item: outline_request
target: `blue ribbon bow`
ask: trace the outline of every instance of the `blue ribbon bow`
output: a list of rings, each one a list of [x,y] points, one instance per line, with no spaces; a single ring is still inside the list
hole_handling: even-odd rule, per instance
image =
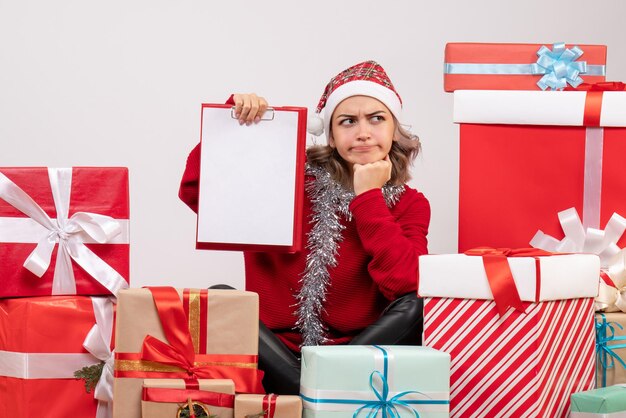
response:
[[[407,391],[399,393],[391,398],[387,399],[389,395],[388,374],[388,355],[386,350],[382,347],[375,345],[373,346],[382,351],[383,355],[383,374],[376,370],[370,374],[369,384],[376,396],[378,400],[374,401],[368,401],[354,412],[353,418],[357,418],[361,411],[365,409],[371,409],[365,418],[375,418],[380,411],[383,418],[401,418],[399,413],[397,407],[405,408],[413,412],[415,418],[419,418],[419,413],[408,403],[411,401],[402,401],[401,398],[412,393],[420,393],[416,391]],[[374,386],[374,377],[379,377],[382,384],[382,393]]]
[[[609,347],[608,343],[616,341],[626,341],[626,336],[616,337],[614,325],[622,329],[624,328],[619,323],[611,322],[607,322],[604,314],[600,314],[602,319],[600,323],[597,319],[595,324],[596,330],[596,352],[599,359],[598,364],[603,367],[602,374],[602,387],[606,387],[606,370],[615,367],[615,359],[626,369],[626,362],[617,354],[613,350],[624,348],[626,348],[626,344],[614,344]]]
[[[405,401],[399,399],[410,393],[420,393],[415,391],[407,391],[399,393],[391,398],[387,400],[389,389],[386,377],[378,371],[374,371],[370,376],[370,386],[378,399],[375,401],[369,401],[355,411],[352,418],[356,418],[362,410],[366,409],[370,409],[370,410],[366,417],[371,418],[376,417],[378,413],[382,411],[383,418],[401,418],[401,417],[396,407],[403,407],[411,411],[416,418],[419,418],[419,413]],[[382,393],[376,389],[373,382],[376,375],[382,380]]]
[[[586,61],[574,62],[583,55],[583,51],[577,45],[570,49],[565,47],[565,43],[555,43],[552,50],[543,45],[537,52],[538,58],[536,63],[532,65],[532,70],[533,74],[544,74],[537,84],[542,90],[551,89],[555,90],[565,88],[568,83],[573,87],[580,85],[584,80],[578,75],[587,72],[587,65]]]

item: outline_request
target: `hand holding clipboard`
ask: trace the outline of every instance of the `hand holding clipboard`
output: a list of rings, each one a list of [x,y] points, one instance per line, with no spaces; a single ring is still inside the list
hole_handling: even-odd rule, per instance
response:
[[[261,121],[266,110],[268,110],[268,104],[265,98],[259,96],[253,93],[249,94],[233,94],[233,100],[235,104],[234,111],[234,115],[239,121],[240,125],[246,124],[257,123]]]
[[[304,181],[304,152],[306,129],[306,108],[290,107],[276,107],[269,109],[265,100],[255,95],[236,95],[234,99],[241,101],[238,112],[238,106],[216,104],[202,104],[202,120],[199,206],[198,215],[197,248],[225,250],[282,251],[297,252],[301,247],[303,185]],[[240,126],[240,119],[252,122],[259,117],[258,122]],[[263,108],[267,109],[261,118]]]

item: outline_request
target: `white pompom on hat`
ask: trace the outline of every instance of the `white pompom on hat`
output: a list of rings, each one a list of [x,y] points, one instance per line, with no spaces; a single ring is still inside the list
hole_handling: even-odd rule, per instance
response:
[[[332,115],[337,105],[347,98],[359,95],[372,97],[383,103],[397,119],[401,120],[402,102],[391,81],[383,68],[376,61],[366,61],[355,65],[343,71],[331,79],[327,85],[316,109],[316,113],[308,119],[307,129],[309,133],[318,136],[325,132],[328,134]],[[323,118],[321,116],[322,110],[324,111]]]

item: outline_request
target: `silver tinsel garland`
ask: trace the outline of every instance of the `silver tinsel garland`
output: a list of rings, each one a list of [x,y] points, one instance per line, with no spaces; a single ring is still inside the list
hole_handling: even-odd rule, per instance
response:
[[[311,201],[312,211],[310,222],[314,225],[308,235],[306,247],[309,251],[304,272],[300,281],[301,285],[299,292],[295,295],[297,299],[297,318],[296,327],[300,330],[303,340],[303,346],[321,345],[327,341],[325,336],[326,328],[321,318],[326,298],[326,292],[330,282],[329,268],[337,265],[336,257],[344,228],[339,219],[342,215],[347,221],[351,221],[352,217],[349,206],[355,196],[353,192],[345,190],[340,184],[333,180],[330,174],[322,168],[307,165],[306,172],[315,178],[306,185],[306,190]],[[387,184],[382,189],[387,206],[391,207],[397,202],[405,189],[404,185],[394,186]]]

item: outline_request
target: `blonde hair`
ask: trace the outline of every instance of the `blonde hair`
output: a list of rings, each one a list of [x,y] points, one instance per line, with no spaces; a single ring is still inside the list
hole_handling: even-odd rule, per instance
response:
[[[421,145],[418,137],[402,127],[394,116],[393,119],[395,126],[394,138],[392,144],[389,155],[392,165],[391,177],[389,183],[393,185],[403,185],[411,179],[410,168],[413,162],[421,150]],[[349,166],[338,153],[336,149],[328,145],[315,145],[310,147],[306,150],[307,162],[310,164],[327,170],[335,180],[348,190],[353,190],[352,179]]]

